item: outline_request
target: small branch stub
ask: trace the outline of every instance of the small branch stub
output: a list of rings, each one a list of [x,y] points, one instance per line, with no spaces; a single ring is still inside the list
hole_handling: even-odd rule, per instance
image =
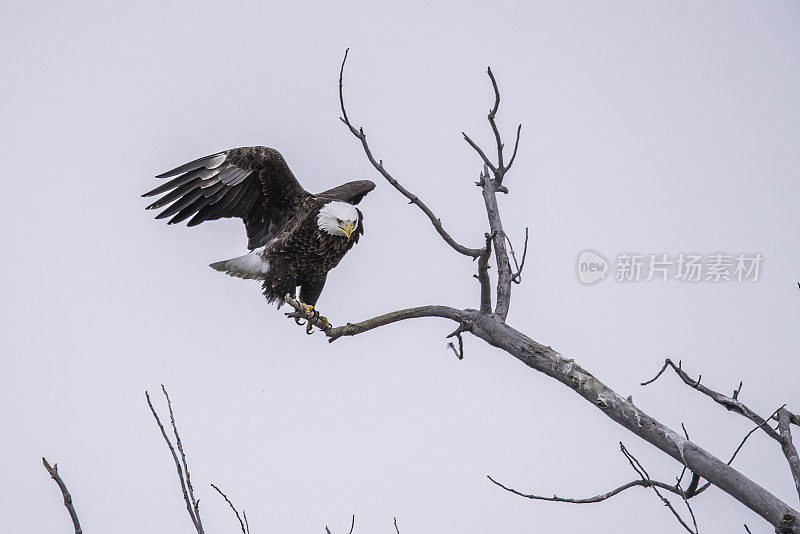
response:
[[[58,466],[56,462],[51,466],[47,460],[42,456],[42,462],[44,467],[51,477],[57,484],[62,494],[65,506],[73,523],[75,534],[82,534],[82,529],[78,519],[77,513],[75,509],[72,497],[58,471]]]

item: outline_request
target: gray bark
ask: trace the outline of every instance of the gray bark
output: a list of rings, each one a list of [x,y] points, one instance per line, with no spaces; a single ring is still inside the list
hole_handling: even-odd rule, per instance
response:
[[[777,528],[781,528],[787,513],[796,518],[798,512],[760,486],[700,447],[656,420],[619,395],[572,360],[564,357],[554,350],[535,341],[500,320],[495,315],[475,313],[471,318],[472,325],[471,332],[488,343],[507,352],[528,366],[557,380],[576,392],[610,418],[680,462],[690,470],[724,491],[755,512]],[[779,532],[800,533],[800,527],[795,520],[789,529]]]

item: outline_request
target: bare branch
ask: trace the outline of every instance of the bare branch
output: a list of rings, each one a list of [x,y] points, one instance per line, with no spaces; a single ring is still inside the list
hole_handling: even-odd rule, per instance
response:
[[[74,507],[72,497],[58,471],[58,466],[56,462],[51,466],[43,456],[42,461],[44,467],[58,486],[62,494],[65,506],[73,523],[75,534],[82,534],[82,529],[77,516],[77,513]]]
[[[462,134],[467,143],[477,152],[483,161],[484,164],[495,173],[499,172],[498,171],[497,167],[492,163],[482,150],[466,133],[462,132]]]
[[[522,497],[534,500],[580,504],[598,503],[610,498],[632,487],[649,487],[652,485],[656,485],[666,490],[674,493],[680,495],[674,485],[670,485],[659,481],[651,481],[640,479],[631,481],[605,493],[585,498],[567,498],[555,496],[548,497],[522,493],[515,489],[506,486],[487,475],[488,479],[505,490]]]
[[[777,412],[778,428],[781,439],[781,446],[785,457],[789,465],[798,494],[800,497],[800,458],[797,450],[793,443],[790,427],[790,421],[791,413],[782,406]]]
[[[346,111],[343,95],[343,73],[349,50],[347,48],[342,62],[339,80],[339,93],[342,115],[341,119],[353,135],[358,138],[367,157],[375,169],[397,190],[413,204],[420,208],[430,220],[436,230],[448,245],[461,254],[477,259],[483,253],[483,249],[475,249],[466,247],[455,241],[443,227],[441,221],[421,200],[398,183],[384,167],[382,161],[377,161],[372,154],[366,139],[366,135],[361,127],[357,128],[352,125]]]
[[[484,313],[491,313],[492,304],[491,295],[491,284],[488,272],[489,266],[488,262],[491,255],[493,234],[487,233],[485,234],[486,244],[484,248],[485,252],[478,259],[478,274],[474,276],[479,280],[480,286],[480,311]]]
[[[765,519],[773,526],[782,525],[782,518],[787,514],[797,516],[796,510],[768,491],[693,442],[688,440],[646,413],[609,387],[573,360],[561,354],[552,348],[536,341],[501,321],[494,315],[477,313],[472,318],[471,333],[486,342],[507,352],[532,369],[555,379],[574,391],[612,420],[670,456],[695,473],[730,495]],[[800,525],[791,525],[789,532],[800,534]]]
[[[493,131],[495,137],[497,152],[498,169],[503,169],[503,144],[501,138],[495,119],[500,103],[500,93],[494,76],[489,66],[487,72],[490,78],[495,95],[495,103],[487,118]],[[502,178],[499,178],[498,183],[502,183]]]
[[[515,266],[516,272],[512,274],[511,281],[517,284],[521,284],[521,274],[525,263],[528,247],[529,232],[527,226],[525,229],[525,234],[524,247],[521,262],[518,263],[515,254],[511,240],[506,235],[506,239],[508,243],[511,256]]]
[[[777,413],[782,408],[779,408],[766,420],[761,424],[756,426],[747,433],[741,441],[730,458],[727,462],[727,465],[731,465],[738,453],[752,434],[766,425]],[[691,497],[702,493],[711,486],[711,482],[707,482],[697,490],[695,485],[696,491],[688,492],[692,489],[692,485],[687,491],[688,496]],[[694,477],[692,481],[694,483]]]
[[[395,311],[356,323],[348,323],[343,326],[329,328],[324,331],[330,343],[343,336],[353,336],[376,328],[407,319],[429,317],[435,317],[446,318],[465,325],[466,332],[469,328],[471,317],[475,315],[475,310],[460,310],[447,306],[429,305]],[[303,311],[298,301],[287,294],[284,300],[298,312]]]
[[[198,524],[202,527],[202,523],[199,512],[199,501],[195,499],[193,492],[193,487],[191,483],[190,474],[187,463],[185,454],[175,421],[170,398],[163,384],[162,383],[161,388],[167,402],[171,425],[172,426],[176,441],[176,445],[180,454],[185,476],[187,489],[194,508]]]
[[[226,494],[221,491],[215,484],[211,483],[211,487],[217,491],[224,499],[228,504],[233,511],[236,517],[239,522],[241,528],[242,534],[248,534],[249,527],[248,529],[245,524],[242,520],[238,511],[233,504],[229,499]]]
[[[517,129],[514,147],[511,159],[510,159],[508,164],[505,169],[506,173],[511,168],[515,160],[517,153],[521,132],[522,124],[519,124]]]
[[[463,324],[460,324],[456,330],[450,334],[445,337],[447,338],[456,337],[458,340],[458,349],[452,342],[448,343],[448,347],[452,349],[458,359],[463,359],[464,355],[463,348],[463,339],[461,335],[466,329]]]
[[[398,527],[396,518],[392,518],[394,519],[394,525],[396,533],[396,534],[400,534],[399,529]]]
[[[621,451],[625,456],[635,471],[639,474],[642,479],[651,483],[650,486],[656,494],[661,500],[663,504],[667,507],[686,530],[692,534],[698,534],[697,527],[692,510],[689,508],[694,524],[694,530],[684,521],[680,515],[674,508],[669,500],[658,491],[658,486],[654,484],[646,470],[642,465],[624,446],[620,441],[620,447]],[[682,496],[688,507],[688,500],[683,494]]]
[[[354,516],[353,514],[351,522],[351,526],[348,534],[352,534],[354,529],[355,514]],[[327,534],[332,534],[328,527],[327,526],[325,527],[326,533]]]
[[[498,272],[497,292],[495,312],[504,322],[508,314],[510,307],[512,276],[509,258],[506,246],[506,235],[503,228],[496,197],[496,188],[495,181],[490,176],[486,167],[484,167],[480,181],[489,224],[492,235]]]
[[[431,316],[448,318],[464,326],[464,330],[507,352],[529,367],[557,380],[573,390],[616,422],[678,461],[694,474],[687,490],[695,490],[701,478],[721,489],[758,514],[782,532],[800,533],[800,526],[795,523],[796,511],[781,500],[696,444],[676,433],[622,397],[572,360],[537,342],[505,323],[510,303],[510,291],[513,275],[496,197],[497,192],[508,193],[502,181],[517,153],[521,128],[517,128],[514,153],[508,165],[504,166],[502,141],[494,120],[499,104],[499,92],[494,76],[490,73],[495,96],[490,122],[498,150],[498,163],[492,163],[484,151],[465,134],[465,140],[478,153],[485,166],[478,185],[482,188],[498,270],[497,297],[495,313],[482,313],[476,310],[459,310],[445,306],[425,306],[392,312],[362,322],[325,330],[329,342],[345,335],[354,335],[404,319]],[[345,111],[343,95],[343,73],[347,53],[340,71],[340,104],[342,108],[342,120],[360,142],[370,162],[398,191],[423,210],[448,244],[461,253],[479,259],[488,249],[468,249],[459,245],[441,228],[441,223],[416,197],[400,186],[371,154],[363,129],[354,127]],[[732,398],[717,393],[691,379],[677,366],[672,366],[684,382],[730,409],[742,414],[760,425],[765,421],[738,401],[738,389]],[[632,456],[628,461],[646,482],[650,476]],[[675,488],[686,502],[702,490],[687,493],[677,483]],[[650,486],[662,498],[659,488],[650,479]],[[777,435],[767,424],[763,431]],[[661,375],[671,362],[667,361],[657,377]],[[789,417],[790,424],[797,424],[797,417]],[[687,523],[681,522],[688,531],[695,533]]]
[[[640,384],[643,386],[653,383],[663,374],[667,367],[671,367],[684,383],[706,395],[730,411],[735,412],[749,419],[757,424],[768,435],[777,441],[781,441],[780,436],[768,425],[764,424],[766,420],[757,414],[738,400],[738,392],[735,397],[729,397],[700,384],[701,374],[697,380],[692,380],[685,371],[682,370],[680,361],[676,366],[668,357],[661,369],[654,378]]]
[[[748,432],[742,440],[732,455],[730,459],[727,463],[731,465],[736,456],[743,446],[749,437],[758,430],[763,428],[782,408],[778,408],[773,414],[762,423],[758,425]]]
[[[491,169],[494,176],[496,190],[507,193],[507,189],[501,185],[505,175],[510,169],[516,157],[518,149],[521,132],[521,123],[517,128],[513,153],[508,165],[504,165],[504,155],[503,151],[504,145],[502,141],[496,121],[496,115],[499,108],[500,100],[500,95],[498,86],[496,80],[490,67],[486,69],[491,82],[495,97],[494,104],[487,117],[489,123],[495,138],[495,142],[497,154],[497,164],[492,163],[481,148],[463,131],[462,134],[467,142],[478,154],[486,166]]]
[[[789,416],[789,420],[791,424],[794,424],[800,426],[800,417],[796,414],[790,412]]]
[[[147,391],[145,391],[147,403],[158,425],[162,435],[173,457],[181,486],[188,513],[198,534],[204,534],[203,527],[199,517],[199,507],[196,502],[190,499],[182,466],[174,447],[167,434],[164,427],[153,406]],[[173,424],[173,430],[177,436],[177,429]]]

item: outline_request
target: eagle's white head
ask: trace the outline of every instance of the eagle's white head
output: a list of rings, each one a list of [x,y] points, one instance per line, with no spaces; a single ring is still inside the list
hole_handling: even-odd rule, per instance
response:
[[[358,226],[358,213],[355,207],[348,203],[340,201],[330,201],[321,208],[317,217],[317,225],[320,230],[332,235],[344,236],[350,239],[352,234],[355,232]]]

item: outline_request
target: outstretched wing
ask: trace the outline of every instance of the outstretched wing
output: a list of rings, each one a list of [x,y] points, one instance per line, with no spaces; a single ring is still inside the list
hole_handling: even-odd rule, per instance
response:
[[[375,188],[375,184],[371,181],[367,180],[362,180],[358,181],[352,181],[315,195],[321,198],[344,201],[355,205],[359,203],[363,198],[367,194]]]
[[[156,219],[171,217],[167,224],[179,223],[192,216],[187,226],[195,226],[205,221],[223,218],[240,218],[244,221],[248,238],[248,248],[252,250],[264,245],[272,235],[276,234],[309,194],[300,185],[277,150],[266,147],[244,147],[225,151],[198,159],[157,176],[157,178],[172,178],[167,182],[141,196],[163,195],[146,208],[153,209],[166,208],[157,215]]]

